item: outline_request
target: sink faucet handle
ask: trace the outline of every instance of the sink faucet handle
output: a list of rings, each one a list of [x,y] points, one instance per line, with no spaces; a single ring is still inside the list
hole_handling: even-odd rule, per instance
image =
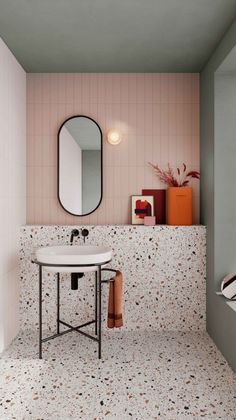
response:
[[[74,236],[75,237],[79,236],[79,230],[77,229],[73,229],[71,232],[70,241],[71,246],[73,243]]]
[[[85,239],[89,234],[89,230],[84,228],[84,230],[83,228],[81,233],[83,237],[85,243]]]

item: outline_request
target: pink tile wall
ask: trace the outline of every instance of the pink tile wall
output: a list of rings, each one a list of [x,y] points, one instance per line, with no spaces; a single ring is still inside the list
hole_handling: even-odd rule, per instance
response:
[[[142,188],[158,188],[162,186],[148,165],[148,161],[157,162],[163,167],[169,162],[173,165],[179,165],[184,161],[191,169],[199,169],[199,74],[123,73],[110,74],[106,73],[68,73],[66,74],[27,74],[27,81],[27,223],[32,224],[125,224],[130,223],[130,195],[141,193]],[[88,115],[96,120],[104,133],[104,196],[100,206],[92,215],[82,218],[69,215],[61,208],[57,199],[57,133],[60,126],[66,118],[79,114]],[[106,141],[107,130],[115,128],[122,133],[123,141],[119,146],[110,146]],[[193,182],[194,194],[194,222],[199,223],[199,182]]]

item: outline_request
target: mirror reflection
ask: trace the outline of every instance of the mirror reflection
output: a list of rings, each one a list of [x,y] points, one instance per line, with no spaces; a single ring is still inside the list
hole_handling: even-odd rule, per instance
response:
[[[74,215],[83,216],[91,213],[99,206],[102,196],[102,136],[101,129],[95,121],[88,117],[81,116],[77,116],[66,120],[59,130],[58,143],[58,170],[59,182],[58,197],[61,204],[66,211]]]

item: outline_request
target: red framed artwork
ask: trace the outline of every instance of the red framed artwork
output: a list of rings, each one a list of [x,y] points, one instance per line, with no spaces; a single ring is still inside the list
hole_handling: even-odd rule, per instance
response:
[[[153,196],[136,195],[131,197],[132,209],[132,224],[141,225],[145,224],[144,223],[144,217],[147,216],[153,216],[154,214],[154,201]]]

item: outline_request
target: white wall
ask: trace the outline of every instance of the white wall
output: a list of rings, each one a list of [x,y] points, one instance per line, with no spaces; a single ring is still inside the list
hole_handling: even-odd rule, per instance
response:
[[[18,331],[19,321],[19,260],[18,256],[19,246],[19,236],[20,226],[25,223],[26,219],[26,74],[8,48],[0,38],[0,230],[1,234],[0,247],[0,351],[7,347]]]
[[[60,133],[60,183],[59,194],[62,205],[70,212],[74,214],[82,214],[82,154],[81,149],[78,144],[74,139],[66,128],[67,127],[63,127]]]

